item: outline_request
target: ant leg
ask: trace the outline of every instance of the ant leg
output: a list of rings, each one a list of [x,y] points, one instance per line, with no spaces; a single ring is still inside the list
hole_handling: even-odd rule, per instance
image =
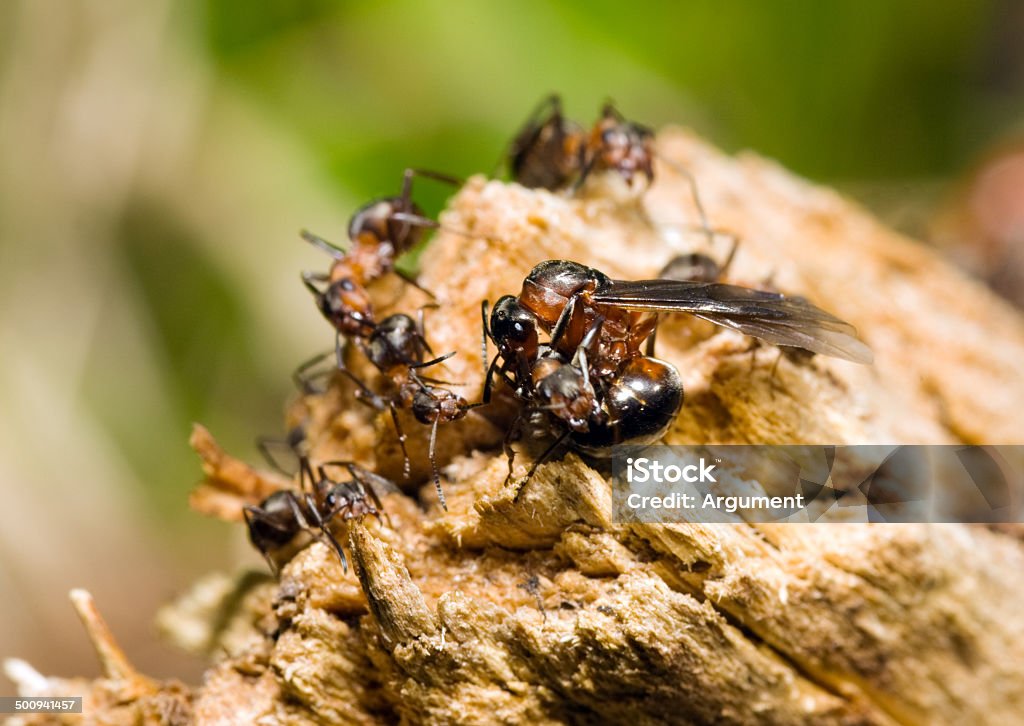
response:
[[[558,448],[564,443],[572,431],[566,430],[556,438],[556,440],[546,449],[538,459],[536,459],[523,480],[517,483],[515,492],[513,496],[513,504],[518,501],[526,485],[533,477],[540,465],[547,462]]]
[[[706,212],[700,197],[696,179],[690,171],[681,165],[661,154],[656,154],[661,161],[671,168],[677,173],[685,178],[690,188],[691,197],[699,218],[701,227],[708,239],[709,246],[713,244],[714,234],[710,226]]]
[[[344,361],[343,349],[341,332],[336,331],[335,338],[335,344],[334,349],[337,368],[341,370],[347,370]]]
[[[490,404],[493,388],[493,378],[496,371],[496,367],[500,356],[496,355],[490,365],[486,367],[485,376],[484,388],[482,394],[482,404]],[[486,359],[484,362],[486,366]]]
[[[749,350],[750,354],[750,361],[748,375],[752,375],[756,367],[757,352],[760,347],[760,343],[756,341],[751,345]]]
[[[502,441],[503,451],[506,456],[508,464],[508,472],[502,487],[508,486],[513,479],[514,469],[515,450],[512,446],[512,441],[519,437],[523,423],[522,415],[520,414],[513,421]]]
[[[343,573],[347,574],[348,569],[346,556],[340,544],[330,531],[328,525],[328,520],[322,518],[312,499],[311,495],[307,494],[306,499],[307,505],[310,509],[315,522],[316,527],[320,529],[322,538],[327,540],[327,543],[334,549],[338,556],[343,569]],[[312,527],[307,528],[312,530]],[[316,538],[321,540],[321,537]]]
[[[403,183],[401,197],[408,204],[411,200],[412,182],[415,177],[421,177],[444,183],[456,187],[461,187],[466,182],[463,179],[450,175],[439,172],[428,170],[412,168],[406,168],[403,174]]]
[[[569,301],[563,309],[552,331],[549,344],[552,349],[557,348],[558,343],[568,327],[570,318],[575,314],[576,304],[578,297],[574,295]]]
[[[300,466],[300,491],[306,492],[305,484],[308,478],[310,492],[316,492],[316,480],[311,466],[308,457],[304,455],[299,458]]]
[[[396,212],[389,216],[393,221],[404,222],[414,226],[419,226],[438,230],[474,239],[484,239],[494,241],[500,241],[500,238],[495,237],[466,230],[448,227],[443,225],[436,221],[418,214],[410,212]]]
[[[619,122],[624,122],[625,118],[617,108],[614,101],[607,97],[602,107],[601,114],[604,119],[611,118]]]
[[[429,303],[421,305],[417,311],[417,325],[416,334],[418,339],[428,353],[433,355],[433,351],[427,340],[425,333],[425,315],[424,311],[427,309],[438,309],[440,306],[436,303]]]
[[[485,376],[486,378],[489,369],[488,362],[488,338],[492,337],[489,329],[488,320],[488,301],[484,299],[481,303],[481,314],[482,330],[481,351],[482,355],[481,359]]]
[[[343,259],[346,254],[346,250],[304,229],[299,232],[302,239],[325,252],[332,257],[337,260]]]
[[[452,351],[429,361],[418,363],[408,365],[409,369],[420,369],[439,364],[451,358],[456,355],[457,351]]]
[[[243,516],[250,534],[250,539],[252,539],[252,535],[255,519],[263,514],[262,510],[251,505],[245,505],[243,508]],[[268,551],[260,544],[255,544],[267,563],[272,574],[275,578],[279,578],[280,572],[276,562],[271,557]]]
[[[597,159],[597,155],[592,155],[590,159],[585,159],[582,164],[580,173],[577,179],[570,188],[570,193],[573,195],[577,194],[595,167]],[[580,152],[582,158],[585,154],[585,147],[581,147]]]
[[[406,447],[406,436],[402,430],[398,416],[397,409],[392,401],[390,407],[391,416],[394,424],[398,439],[403,455],[403,476],[406,480],[410,477],[411,471],[410,459]]]
[[[395,267],[392,271],[400,278],[404,281],[427,295],[432,299],[436,299],[436,296],[431,291],[419,284],[415,276],[410,273],[405,272]]]
[[[323,372],[306,375],[307,371],[314,367],[333,354],[336,354],[336,350],[332,349],[318,354],[301,363],[292,373],[292,380],[297,389],[306,394],[310,394],[318,392],[311,386],[311,382],[316,379],[330,374]],[[338,344],[336,341],[336,348]]]
[[[655,357],[655,347],[658,328],[660,320],[659,316],[655,313],[655,318],[654,327],[646,342],[645,356],[650,357]]]
[[[295,450],[288,442],[276,438],[261,436],[256,439],[256,443],[257,449],[266,462],[276,471],[288,477],[294,476],[295,471],[290,471],[286,468],[276,459],[271,450],[271,445],[288,446],[290,451],[294,456]]]
[[[441,507],[446,513],[448,510],[444,494],[442,489],[435,456],[435,448],[437,433],[440,417],[438,416],[433,421],[429,443],[428,455],[431,466],[433,478]]]
[[[720,266],[719,277],[723,278],[734,260],[740,241],[736,235],[726,233],[725,236],[732,239],[733,243],[731,249],[722,265]]]
[[[301,277],[303,283],[313,296],[318,307],[322,307],[323,300],[326,293],[315,286],[314,282],[327,282],[329,278],[326,274],[303,271]]]
[[[383,397],[375,393],[361,380],[356,375],[346,368],[342,368],[340,372],[355,383],[358,388],[355,393],[355,397],[360,401],[379,411],[384,409],[385,405]]]

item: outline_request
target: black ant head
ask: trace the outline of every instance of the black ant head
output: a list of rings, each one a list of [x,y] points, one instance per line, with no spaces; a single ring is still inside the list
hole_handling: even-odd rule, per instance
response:
[[[503,358],[510,359],[521,353],[531,358],[535,356],[538,345],[538,326],[536,316],[520,304],[516,296],[506,295],[497,301],[491,313],[489,324],[491,335]]]
[[[668,262],[659,274],[659,278],[663,279],[684,281],[705,282],[709,283],[718,281],[722,274],[722,270],[717,261],[706,255],[698,253],[678,255]]]
[[[329,517],[341,514],[343,519],[353,519],[368,515],[378,515],[376,508],[367,496],[363,486],[354,481],[332,485],[324,498],[324,514]]]
[[[465,399],[449,390],[435,386],[423,385],[413,394],[412,405],[412,413],[419,422],[425,424],[432,424],[436,421],[443,423],[454,421],[463,417],[471,407]]]
[[[415,322],[410,316],[399,313],[387,317],[376,326],[368,339],[367,354],[374,366],[383,371],[399,366],[405,366],[422,362],[426,350],[426,346]]]
[[[365,336],[371,334],[374,327],[372,304],[365,288],[350,277],[342,277],[335,280],[322,292],[306,280],[307,288],[311,291],[323,316],[342,334],[357,337]]]

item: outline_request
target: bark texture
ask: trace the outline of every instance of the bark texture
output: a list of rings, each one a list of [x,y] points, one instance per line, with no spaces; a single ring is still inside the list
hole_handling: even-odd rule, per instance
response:
[[[611,522],[609,482],[573,453],[541,467],[518,503],[513,504],[500,444],[510,407],[500,402],[441,429],[439,445],[449,512],[439,510],[426,463],[426,428],[403,418],[414,466],[410,493],[385,496],[390,521],[364,520],[347,528],[354,569],[344,575],[334,554],[316,542],[287,564],[278,583],[264,577],[210,578],[161,615],[164,628],[183,646],[211,654],[215,661],[203,683],[178,699],[201,723],[531,723],[935,724],[1024,722],[1024,546],[1012,532],[957,525],[621,525]],[[756,287],[768,279],[855,324],[877,356],[872,367],[821,358],[775,365],[778,352],[735,333],[673,316],[659,330],[659,355],[680,368],[687,400],[667,439],[671,443],[1016,443],[1022,441],[1024,322],[1015,311],[921,246],[888,230],[857,206],[752,154],[729,158],[683,131],[667,130],[659,136],[660,153],[693,172],[713,224],[742,238],[729,279]],[[576,259],[617,278],[651,278],[672,255],[697,249],[724,258],[728,245],[709,246],[692,228],[697,220],[686,179],[660,164],[656,184],[643,196],[629,195],[614,179],[595,179],[578,199],[475,178],[450,202],[440,234],[424,257],[421,280],[441,305],[427,312],[427,336],[435,352],[459,351],[431,375],[465,384],[457,390],[471,401],[481,395],[480,302],[518,291],[524,276],[539,260]],[[287,423],[305,427],[314,460],[351,458],[401,481],[401,457],[390,419],[358,404],[340,376],[323,392],[293,402]],[[198,510],[237,521],[241,502],[257,500],[290,482],[252,469],[224,453],[202,428],[193,438],[208,477],[191,501]],[[388,283],[375,290],[378,299],[409,312],[426,301],[420,292]],[[181,686],[148,684],[139,699],[176,691]],[[377,385],[354,354],[351,367]],[[99,722],[119,723],[113,710],[96,715]],[[520,475],[531,460],[525,451],[516,461]],[[102,681],[75,686],[98,692]]]

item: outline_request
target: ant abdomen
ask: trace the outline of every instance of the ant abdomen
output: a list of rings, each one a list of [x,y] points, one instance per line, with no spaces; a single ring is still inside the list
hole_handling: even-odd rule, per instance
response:
[[[399,256],[414,247],[422,238],[425,232],[425,227],[394,219],[397,213],[411,214],[422,218],[423,212],[419,206],[409,200],[399,196],[394,196],[373,200],[356,211],[350,221],[348,233],[351,240],[372,247],[386,242],[393,246],[395,256]]]
[[[607,415],[604,421],[592,421],[587,432],[574,432],[570,438],[574,446],[592,456],[606,458],[614,453],[610,447],[623,444],[644,445],[654,443],[663,437],[681,409],[684,396],[682,380],[674,366],[655,358],[641,356],[629,360],[605,389],[602,407]]]

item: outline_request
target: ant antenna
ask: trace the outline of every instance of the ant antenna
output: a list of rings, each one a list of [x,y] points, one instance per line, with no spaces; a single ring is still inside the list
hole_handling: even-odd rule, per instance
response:
[[[347,253],[345,249],[307,230],[303,229],[300,233],[301,238],[309,243],[325,252],[332,257],[337,260],[343,259]]]
[[[439,473],[437,468],[435,456],[435,449],[438,427],[440,416],[436,416],[432,424],[431,433],[429,442],[428,455],[431,465],[433,478],[436,490],[438,494],[439,502],[443,510],[447,512],[448,510],[445,497],[441,486]]]

